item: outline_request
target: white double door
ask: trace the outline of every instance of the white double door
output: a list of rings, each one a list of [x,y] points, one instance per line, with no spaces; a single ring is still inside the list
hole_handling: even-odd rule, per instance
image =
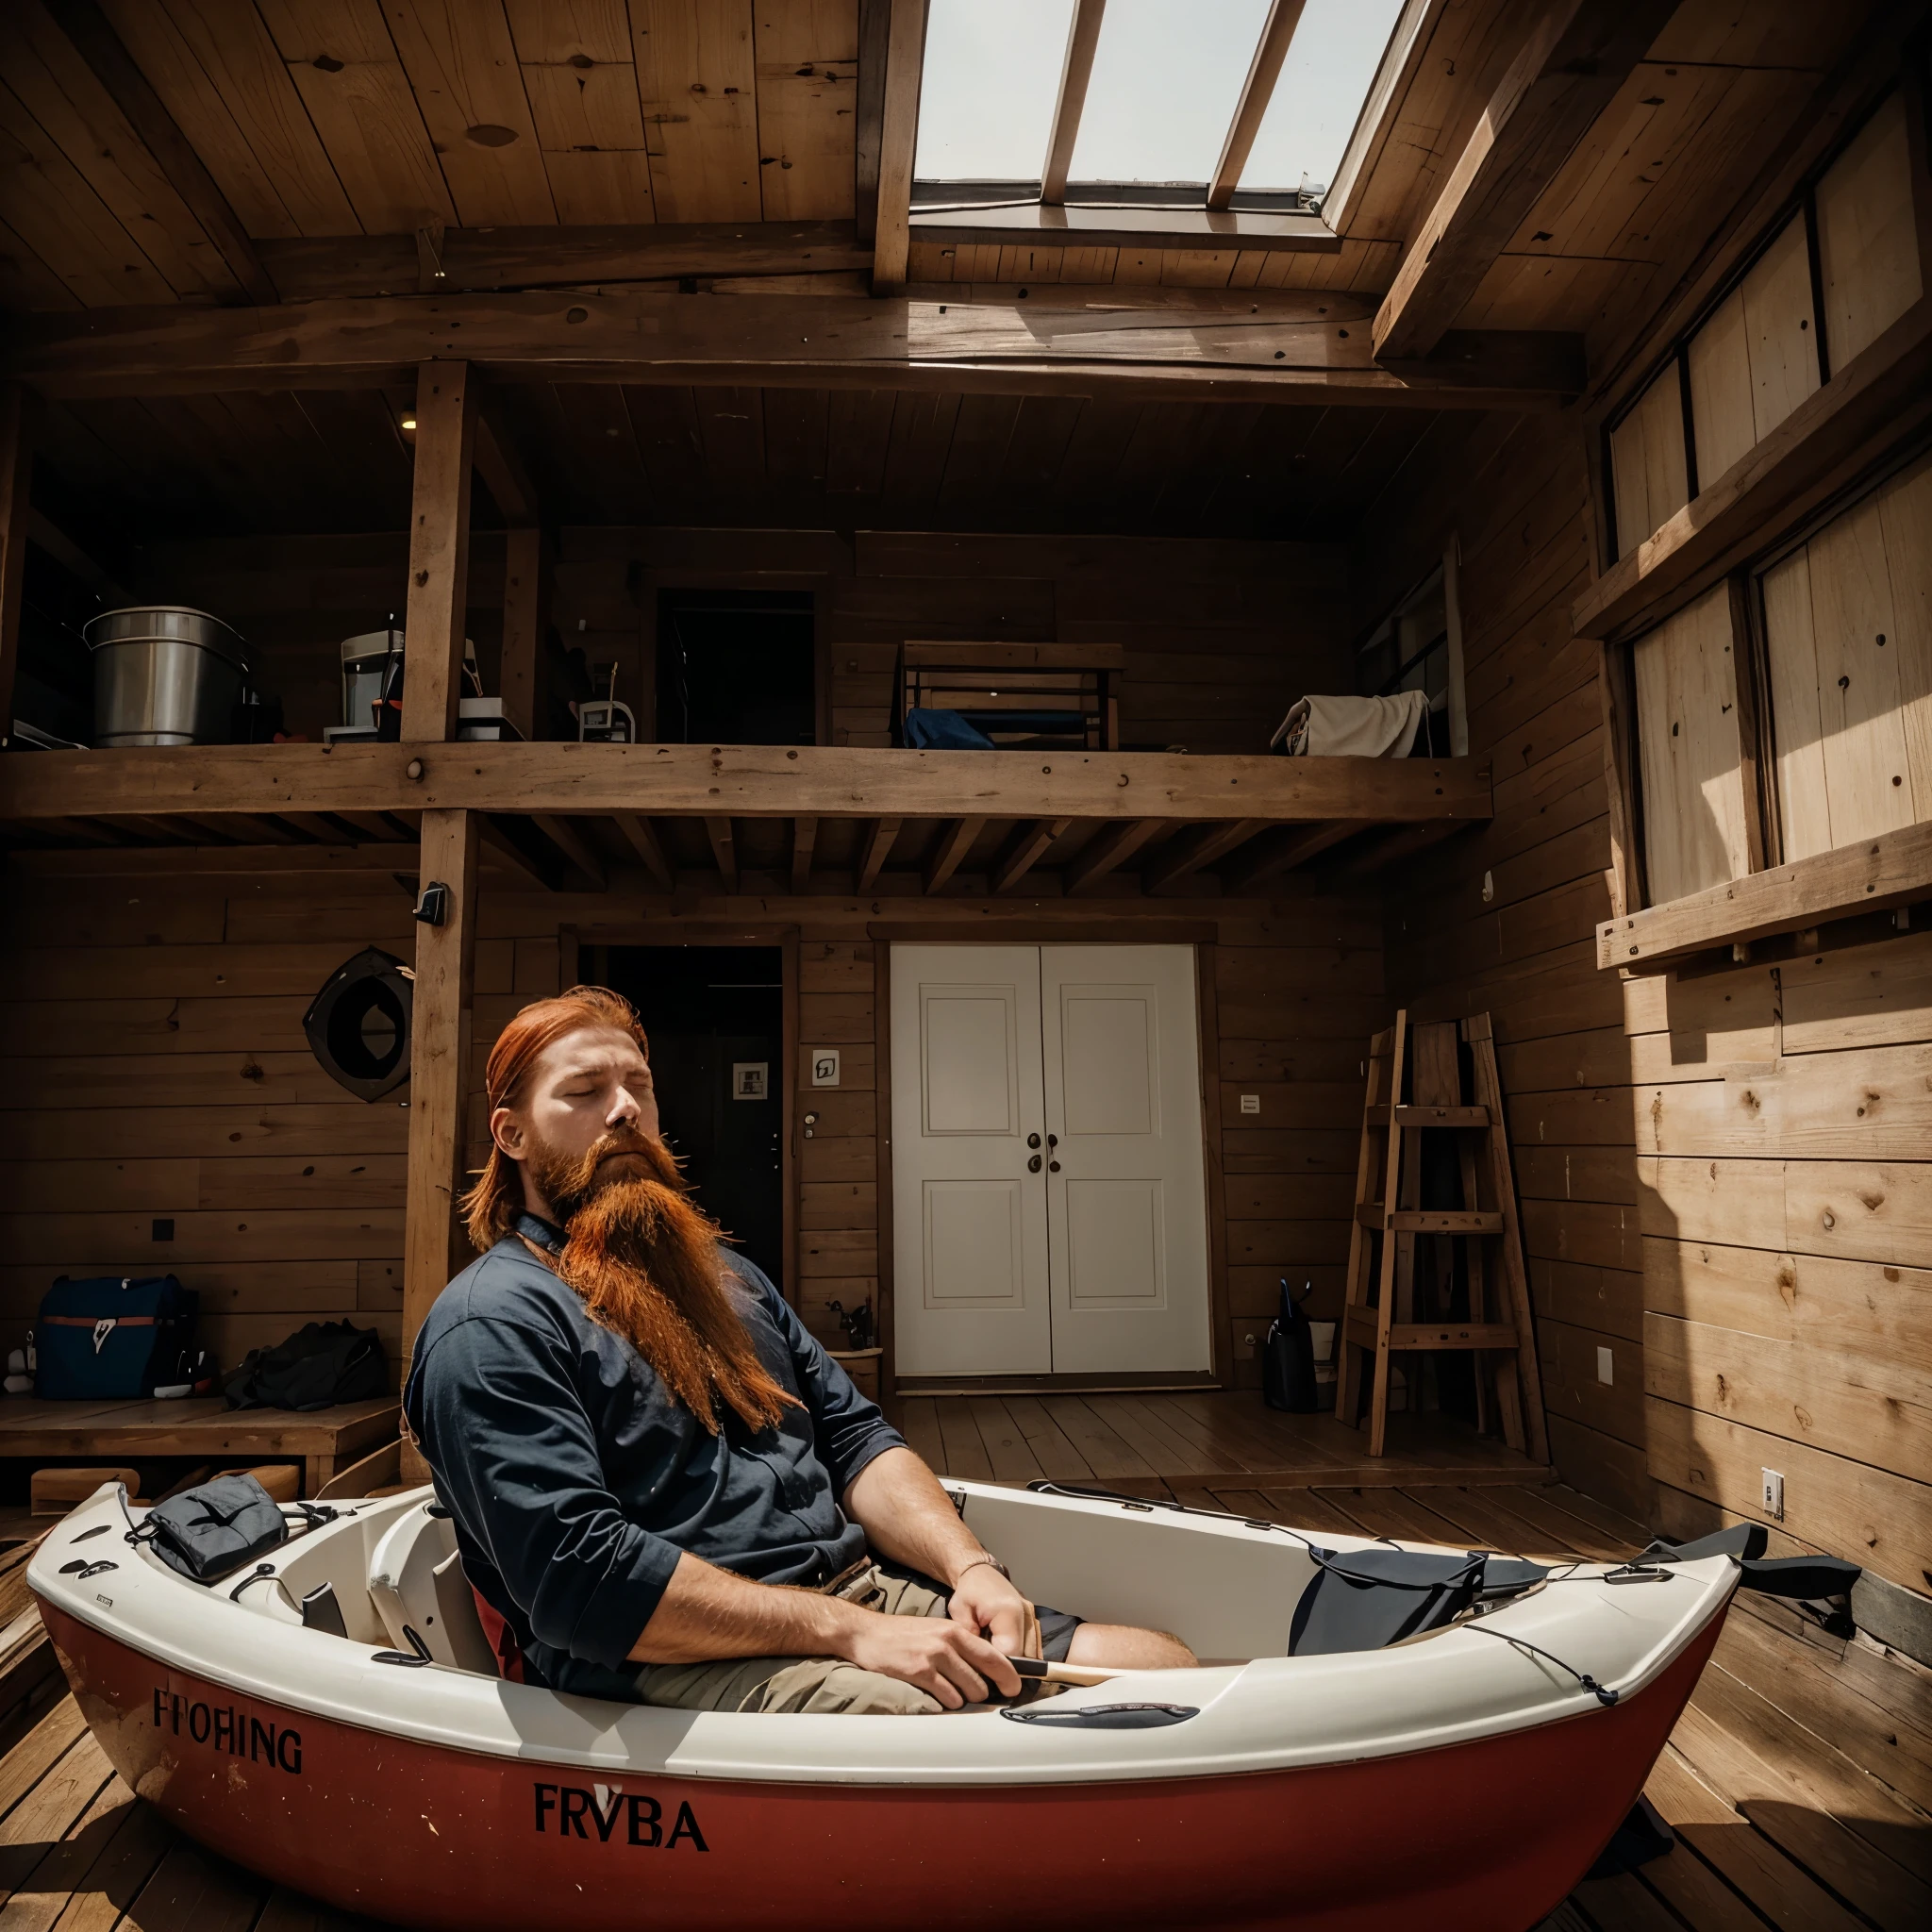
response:
[[[1198,1371],[1211,1366],[1205,1174],[1193,952],[1186,945],[908,945],[891,949],[895,1371],[903,1375]]]

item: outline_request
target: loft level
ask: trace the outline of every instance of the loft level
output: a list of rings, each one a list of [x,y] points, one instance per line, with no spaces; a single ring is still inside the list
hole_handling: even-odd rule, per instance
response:
[[[349,845],[411,842],[422,811],[465,809],[484,814],[497,859],[546,885],[641,863],[668,891],[689,871],[716,873],[733,889],[743,873],[775,874],[802,891],[815,873],[844,874],[864,891],[910,872],[925,892],[968,876],[1004,891],[1026,878],[1071,892],[1130,876],[1151,891],[1214,872],[1223,890],[1245,891],[1315,860],[1341,875],[1364,874],[1492,814],[1490,766],[1474,759],[1297,758],[1123,753],[938,752],[865,748],[533,743],[253,746],[25,754],[0,758],[0,829],[16,846]]]

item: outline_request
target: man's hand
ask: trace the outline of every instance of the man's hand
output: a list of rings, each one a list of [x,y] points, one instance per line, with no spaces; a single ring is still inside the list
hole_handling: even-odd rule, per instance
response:
[[[1005,1696],[1017,1695],[1022,1684],[1018,1675],[1000,1650],[957,1621],[859,1611],[853,1619],[841,1650],[845,1658],[858,1667],[917,1686],[950,1709],[987,1699],[990,1685]]]
[[[978,1562],[965,1570],[955,1585],[948,1608],[952,1620],[977,1634],[984,1631],[1002,1656],[1041,1657],[1040,1629],[1034,1607],[991,1563]]]

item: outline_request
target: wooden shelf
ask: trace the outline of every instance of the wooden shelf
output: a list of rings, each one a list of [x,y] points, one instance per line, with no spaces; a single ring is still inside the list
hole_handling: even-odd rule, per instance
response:
[[[588,815],[638,811],[658,816],[954,818],[965,814],[1104,820],[1216,821],[1238,817],[1287,824],[1345,819],[1382,824],[1490,820],[1493,811],[1487,761],[1080,752],[1055,753],[541,742],[185,747],[34,753],[0,758],[0,823],[87,815],[406,811],[444,808]]]
[[[1861,913],[1890,909],[1932,895],[1932,824],[1919,824],[1857,844],[1814,856],[1598,925],[1598,968],[1655,972],[1713,948],[1794,932]]]

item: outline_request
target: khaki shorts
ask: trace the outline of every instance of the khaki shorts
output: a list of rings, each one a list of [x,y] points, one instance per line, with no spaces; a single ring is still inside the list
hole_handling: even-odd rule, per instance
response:
[[[765,1657],[690,1663],[642,1665],[637,1676],[637,1696],[645,1705],[686,1709],[770,1713],[902,1715],[940,1713],[944,1707],[920,1688],[836,1658]],[[829,1587],[833,1594],[884,1614],[946,1618],[950,1598],[931,1579],[893,1564],[873,1561],[850,1579],[841,1578]],[[1078,1619],[1041,1610],[1047,1655],[1062,1657]],[[1044,1690],[1050,1687],[1027,1685],[1027,1690]]]

